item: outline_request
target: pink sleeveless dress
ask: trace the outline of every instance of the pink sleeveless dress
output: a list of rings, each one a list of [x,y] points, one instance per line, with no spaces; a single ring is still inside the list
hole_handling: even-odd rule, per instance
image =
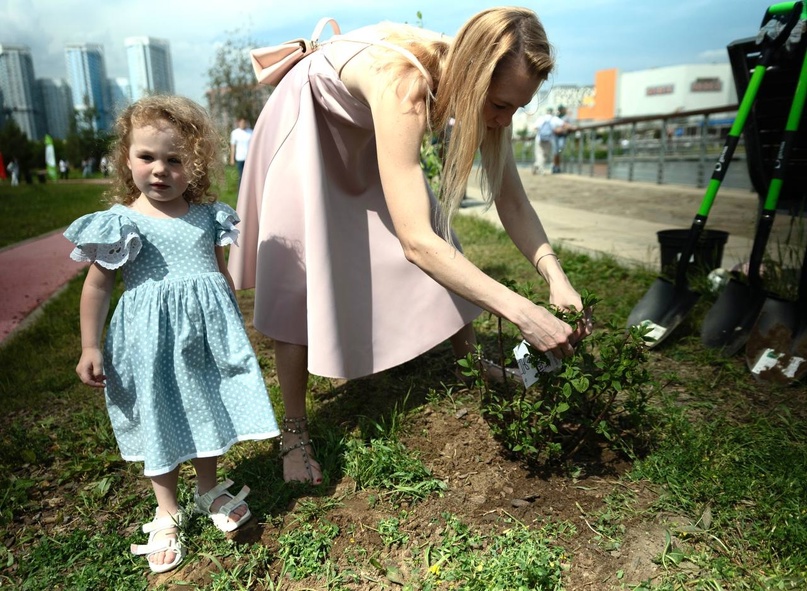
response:
[[[351,95],[338,76],[343,64],[331,64],[322,49],[300,61],[275,88],[255,125],[239,193],[237,211],[241,219],[239,245],[231,247],[228,267],[238,289],[255,288],[254,325],[260,332],[276,340],[308,346],[308,369],[312,374],[337,378],[355,378],[376,373],[410,360],[441,343],[480,314],[481,309],[439,285],[416,266],[407,261],[393,227],[379,177],[373,123],[369,107]],[[357,49],[353,56],[372,45],[372,27],[353,32],[366,42],[343,41],[354,33],[333,38],[330,43],[349,43]]]

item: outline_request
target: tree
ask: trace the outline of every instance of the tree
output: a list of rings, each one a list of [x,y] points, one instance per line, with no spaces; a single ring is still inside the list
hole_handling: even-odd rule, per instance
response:
[[[30,170],[34,167],[35,163],[34,147],[32,143],[13,118],[8,117],[4,125],[0,130],[0,151],[3,155],[4,161],[7,165],[12,158],[16,158],[19,164],[22,178],[26,178]]]
[[[208,71],[210,89],[208,93],[209,110],[214,119],[222,128],[227,129],[235,119],[244,117],[253,125],[271,91],[268,86],[258,84],[250,61],[249,50],[259,46],[252,38],[236,30],[227,33],[227,39],[217,50],[211,66]]]
[[[84,159],[92,157],[98,163],[107,150],[112,137],[105,132],[98,132],[96,126],[97,110],[89,105],[89,101],[85,98],[85,109],[76,110],[70,124],[69,132],[64,144],[64,153],[73,167],[78,166]]]

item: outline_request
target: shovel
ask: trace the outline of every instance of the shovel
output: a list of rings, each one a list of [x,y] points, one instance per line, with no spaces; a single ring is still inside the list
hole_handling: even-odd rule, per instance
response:
[[[803,2],[787,2],[771,6],[766,12],[760,33],[765,46],[760,59],[754,70],[732,126],[716,163],[708,186],[700,207],[694,219],[677,265],[674,282],[662,276],[657,279],[629,314],[627,323],[629,327],[641,325],[647,328],[648,348],[653,348],[666,339],[681,322],[698,301],[700,294],[690,289],[687,278],[687,272],[689,264],[707,221],[709,212],[727,171],[766,70],[775,52],[786,39],[798,20]],[[780,17],[788,17],[785,23],[781,23]]]
[[[746,349],[746,362],[753,375],[760,380],[786,385],[799,380],[807,374],[807,252],[805,252],[800,275],[797,301],[789,301],[773,296],[767,298],[751,331]]]
[[[766,296],[763,289],[760,271],[765,249],[772,227],[788,161],[795,142],[807,93],[807,52],[805,52],[793,101],[789,113],[783,137],[778,150],[773,173],[766,199],[758,221],[748,267],[748,284],[732,277],[704,318],[701,331],[701,340],[704,345],[711,348],[721,348],[724,355],[731,356],[737,353],[747,342],[752,328],[763,306]],[[800,49],[807,38],[807,31],[802,30],[800,38],[795,41]],[[806,21],[804,12],[799,27],[803,28]]]

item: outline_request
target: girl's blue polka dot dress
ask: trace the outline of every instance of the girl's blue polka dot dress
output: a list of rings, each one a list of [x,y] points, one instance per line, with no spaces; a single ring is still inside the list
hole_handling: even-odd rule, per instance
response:
[[[260,369],[244,327],[243,318],[228,283],[218,268],[214,248],[234,243],[239,231],[233,226],[240,221],[234,209],[223,203],[201,205],[191,204],[188,212],[180,218],[165,219],[149,217],[121,205],[81,217],[68,227],[64,235],[76,245],[70,258],[96,263],[108,269],[121,268],[125,289],[112,317],[105,340],[104,357],[107,409],[124,460],[145,462],[145,477],[167,473],[188,459],[222,455],[236,441],[266,439],[280,434]]]

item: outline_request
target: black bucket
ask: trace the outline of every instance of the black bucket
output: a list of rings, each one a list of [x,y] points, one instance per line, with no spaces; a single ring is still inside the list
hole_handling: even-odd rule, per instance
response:
[[[690,260],[688,272],[708,274],[711,270],[721,267],[723,252],[729,235],[727,231],[703,229]],[[681,254],[689,240],[690,229],[672,229],[657,232],[658,240],[660,245],[661,273],[674,277]]]

